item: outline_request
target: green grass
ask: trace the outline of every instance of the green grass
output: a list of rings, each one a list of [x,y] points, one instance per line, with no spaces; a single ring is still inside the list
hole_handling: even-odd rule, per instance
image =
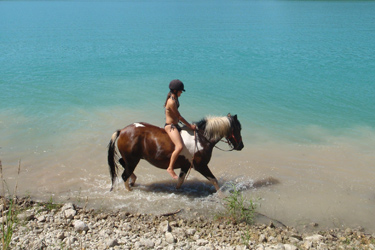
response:
[[[40,204],[40,202],[38,205],[42,206],[42,210],[41,208],[38,212],[47,211],[49,212],[53,210],[54,209],[58,209],[62,207],[62,205],[60,204],[55,204],[53,201],[53,200],[52,196],[51,196],[48,202]]]
[[[15,222],[16,224],[16,215],[14,209],[14,207],[15,205],[13,200],[10,200],[9,204],[8,211],[6,214],[5,218],[3,217],[2,225],[1,230],[2,248],[3,250],[10,249],[9,247],[13,234],[13,226]],[[5,197],[4,199],[4,206],[5,204]]]
[[[255,215],[256,205],[251,199],[247,200],[243,197],[242,193],[238,190],[234,184],[232,184],[233,190],[230,195],[224,198],[224,204],[225,212],[220,214],[215,217],[220,220],[225,220],[231,222],[240,223],[244,222],[250,224],[254,222]]]
[[[9,246],[13,236],[13,228],[17,221],[17,214],[20,212],[15,208],[17,207],[16,200],[16,196],[18,184],[18,177],[14,189],[13,195],[11,195],[9,188],[4,179],[2,169],[2,163],[0,159],[0,179],[2,183],[2,189],[3,193],[2,195],[3,205],[3,209],[5,212],[7,208],[8,209],[6,214],[3,217],[1,225],[1,237],[2,249],[5,250],[10,249]],[[8,200],[5,196],[5,187],[8,190],[9,198]],[[18,175],[19,177],[21,166],[21,161],[19,161],[18,170]],[[3,211],[0,212],[3,213]]]

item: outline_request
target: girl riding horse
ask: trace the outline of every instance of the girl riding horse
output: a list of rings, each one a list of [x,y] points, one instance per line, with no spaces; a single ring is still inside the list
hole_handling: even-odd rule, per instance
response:
[[[184,145],[183,141],[180,134],[181,129],[178,125],[179,121],[183,122],[187,127],[193,130],[196,130],[196,126],[193,124],[189,124],[181,115],[178,110],[179,106],[179,101],[178,99],[181,95],[183,91],[185,91],[183,83],[180,80],[176,79],[170,82],[169,87],[170,91],[168,94],[164,105],[165,109],[166,122],[164,128],[167,133],[175,146],[174,150],[170,158],[170,162],[167,171],[174,179],[178,179],[178,177],[174,171],[174,165],[179,155],[183,149]]]

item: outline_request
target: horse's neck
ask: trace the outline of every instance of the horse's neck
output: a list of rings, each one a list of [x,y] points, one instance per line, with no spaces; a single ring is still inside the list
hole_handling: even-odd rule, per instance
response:
[[[216,139],[212,138],[207,138],[207,137],[204,132],[205,131],[199,130],[200,131],[196,133],[198,133],[200,137],[202,142],[208,144],[213,148],[223,137],[217,138]]]

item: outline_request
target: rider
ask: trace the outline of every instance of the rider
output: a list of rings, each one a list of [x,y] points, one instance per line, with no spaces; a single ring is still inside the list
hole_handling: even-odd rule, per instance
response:
[[[196,127],[194,124],[189,124],[180,114],[178,110],[179,106],[179,101],[178,99],[184,90],[184,84],[180,80],[176,79],[171,81],[169,85],[170,91],[167,96],[165,104],[164,103],[166,117],[165,130],[171,139],[175,146],[175,148],[171,156],[169,165],[167,169],[168,173],[173,177],[171,178],[177,179],[178,177],[174,171],[174,164],[183,148],[184,144],[180,134],[181,129],[177,122],[181,121],[188,127],[195,131]]]

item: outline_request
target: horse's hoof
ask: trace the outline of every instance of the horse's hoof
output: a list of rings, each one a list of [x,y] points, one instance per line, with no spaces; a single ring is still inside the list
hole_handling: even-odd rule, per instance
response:
[[[126,190],[128,191],[132,191],[132,189],[129,184],[129,183],[126,182],[125,185]]]

